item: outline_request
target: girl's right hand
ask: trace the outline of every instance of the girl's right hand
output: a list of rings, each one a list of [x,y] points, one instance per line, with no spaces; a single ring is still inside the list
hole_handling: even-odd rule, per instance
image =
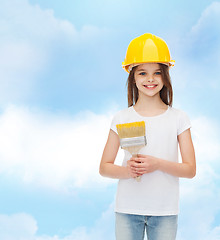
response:
[[[133,160],[128,160],[127,163],[127,167],[128,173],[130,177],[131,178],[135,178],[141,176],[141,174],[139,174],[136,172],[132,166],[132,164]]]

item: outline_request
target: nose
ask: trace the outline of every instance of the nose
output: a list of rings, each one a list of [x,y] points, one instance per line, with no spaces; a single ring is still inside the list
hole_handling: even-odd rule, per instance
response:
[[[157,79],[157,75],[153,72],[149,72],[146,76],[146,80],[151,83],[152,82],[153,82]]]
[[[153,76],[151,75],[150,74],[147,80],[149,82],[153,82],[154,80]]]

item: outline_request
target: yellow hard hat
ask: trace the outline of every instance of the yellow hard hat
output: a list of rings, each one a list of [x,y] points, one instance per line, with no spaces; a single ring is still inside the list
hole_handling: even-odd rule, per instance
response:
[[[122,62],[122,67],[129,73],[134,66],[139,65],[143,63],[153,62],[157,63],[161,63],[165,64],[169,66],[174,66],[175,60],[171,60],[170,53],[167,45],[165,41],[159,37],[156,36],[150,33],[146,33],[132,40],[129,45],[127,50],[125,59],[123,63]]]

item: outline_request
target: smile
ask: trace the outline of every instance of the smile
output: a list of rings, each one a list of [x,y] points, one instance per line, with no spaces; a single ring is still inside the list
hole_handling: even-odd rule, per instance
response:
[[[144,85],[145,88],[150,89],[154,89],[158,86],[156,84],[152,84],[150,85]]]

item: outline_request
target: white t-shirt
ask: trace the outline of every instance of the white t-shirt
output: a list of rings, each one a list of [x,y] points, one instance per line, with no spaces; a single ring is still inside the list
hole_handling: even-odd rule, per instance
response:
[[[116,212],[141,215],[163,216],[164,215],[176,215],[179,211],[179,178],[158,170],[151,173],[145,174],[141,176],[141,181],[139,182],[132,178],[128,179],[120,179],[118,184],[115,207]],[[116,124],[120,124],[141,121],[145,121],[146,131],[147,145],[139,151],[140,154],[149,155],[174,162],[178,162],[178,141],[177,136],[192,126],[186,113],[180,110],[170,107],[162,114],[152,117],[144,117],[138,114],[132,106],[126,109],[119,111],[114,117],[111,124],[111,129],[117,133]],[[131,157],[130,152],[124,151],[125,153],[122,165],[126,167],[127,162]]]

